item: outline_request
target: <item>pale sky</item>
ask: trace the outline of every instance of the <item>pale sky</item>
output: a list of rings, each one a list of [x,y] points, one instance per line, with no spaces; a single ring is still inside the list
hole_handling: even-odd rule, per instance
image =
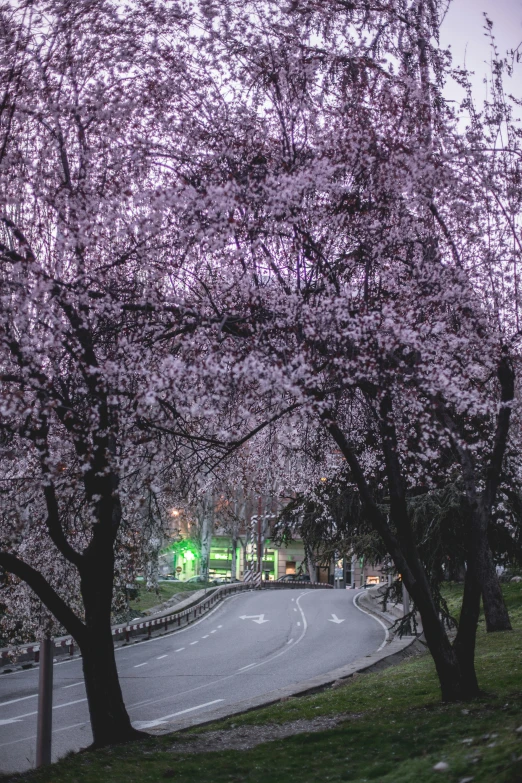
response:
[[[509,49],[515,49],[520,45],[520,62],[516,68],[508,89],[519,97],[522,97],[522,0],[452,0],[441,29],[441,43],[444,47],[451,45],[454,66],[466,65],[470,70],[475,71],[474,83],[474,92],[477,98],[483,98],[486,94],[482,78],[489,75],[490,50],[485,33],[483,12],[486,12],[494,24],[493,30],[496,40],[497,47],[501,56]]]

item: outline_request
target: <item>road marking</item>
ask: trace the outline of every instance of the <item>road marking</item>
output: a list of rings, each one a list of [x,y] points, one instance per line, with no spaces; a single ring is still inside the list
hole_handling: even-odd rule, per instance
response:
[[[216,633],[216,629],[212,630],[211,630],[210,634],[211,632],[211,634]]]
[[[134,666],[134,668],[138,668],[142,666],[147,665],[147,662],[145,662]]]
[[[0,747],[5,747],[23,742],[28,742],[28,741],[36,739],[36,735],[32,735],[24,738],[0,744]],[[83,723],[79,723],[57,729],[53,729],[52,734],[72,729],[79,727],[84,727],[88,725],[84,721]]]
[[[387,643],[389,639],[389,632],[387,627],[382,620],[377,617],[359,606],[357,598],[364,593],[357,593],[354,595],[353,602],[354,606],[360,611],[366,614],[371,617],[379,623],[383,628],[385,632],[385,639],[379,647],[377,651],[380,651]]]
[[[190,645],[194,645],[198,643],[198,640],[191,642]]]
[[[180,648],[179,648],[174,651],[177,653],[182,651],[186,648],[184,647]]]
[[[223,627],[222,625],[218,625],[217,629],[218,628],[219,629]]]
[[[315,593],[310,589],[302,593],[296,601],[302,617],[304,627],[295,643],[296,647],[302,641],[307,631],[307,621],[303,611],[300,606],[301,599]],[[166,701],[172,701],[173,695],[157,699],[147,699],[132,704],[127,707],[129,711]],[[263,661],[253,664],[250,668],[256,668],[272,661],[285,654],[290,652],[290,647],[285,645],[283,649],[279,652]],[[180,696],[199,691],[208,688],[210,684],[206,683],[205,684],[189,688],[176,694],[176,699]],[[236,677],[238,671],[213,681],[210,686],[213,686],[231,680]],[[238,597],[232,596],[231,599]],[[217,608],[221,608],[219,604]]]
[[[209,638],[209,634],[205,635],[202,637],[204,639]]]
[[[81,698],[83,699],[76,700],[63,704],[55,705],[52,709],[54,710],[87,701],[87,698]],[[28,713],[17,716],[15,716],[11,719],[11,722],[16,722],[24,718],[33,716],[37,714],[37,710],[32,712]]]
[[[299,620],[297,623],[298,628],[299,627],[301,626],[301,622]]]
[[[33,698],[36,698],[38,694],[33,694],[33,695],[22,697],[8,701],[0,703],[0,707],[6,706],[15,703],[19,702]]]
[[[142,729],[151,728],[159,725],[172,718],[207,707],[220,702],[224,701],[224,699],[217,699],[212,701],[183,710],[177,712],[152,721],[137,722],[133,724],[135,728]]]
[[[291,643],[295,640],[291,639],[287,642],[287,645],[291,644]]]
[[[63,689],[65,689],[75,687],[79,685],[83,685],[84,683],[84,681],[83,680],[78,682],[64,686],[63,685]]]
[[[250,664],[240,668],[238,671],[242,671],[250,668],[257,665],[256,663],[252,663]]]
[[[293,610],[295,612],[297,612],[298,611],[296,607],[294,607]]]
[[[84,698],[80,699],[63,704],[58,704],[60,705],[53,706],[53,709],[57,709],[62,708],[73,705],[79,703],[88,701],[87,700],[87,698]]]
[[[158,655],[157,660],[160,660],[165,658],[169,656],[166,654],[163,655],[159,656]]]
[[[264,619],[265,615],[263,614],[259,614],[261,615],[248,616],[244,615],[239,617],[239,619],[246,620],[246,619],[250,619],[257,624],[261,624],[266,623],[269,621]]]
[[[339,619],[336,615],[332,613],[332,617],[327,619],[329,620],[328,621],[338,624],[339,624],[345,621],[345,619]]]
[[[22,718],[11,718],[9,719],[0,719],[0,726],[2,726],[20,722],[22,722]]]

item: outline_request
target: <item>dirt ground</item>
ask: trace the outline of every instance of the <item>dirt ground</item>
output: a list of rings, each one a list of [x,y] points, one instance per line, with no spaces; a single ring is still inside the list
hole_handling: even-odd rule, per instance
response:
[[[228,749],[241,750],[246,750],[263,743],[302,733],[322,731],[333,728],[341,722],[359,717],[355,714],[342,714],[334,716],[322,716],[312,719],[302,719],[282,724],[269,724],[258,726],[244,726],[236,728],[232,727],[224,730],[211,731],[195,735],[181,733],[176,736],[176,741],[170,750],[186,753],[202,753]]]

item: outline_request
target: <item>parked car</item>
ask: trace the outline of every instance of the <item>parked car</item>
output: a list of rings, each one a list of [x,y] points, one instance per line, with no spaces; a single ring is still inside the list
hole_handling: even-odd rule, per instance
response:
[[[282,582],[288,582],[299,581],[310,582],[310,576],[306,574],[287,574],[279,578],[275,581]]]
[[[226,577],[210,577],[207,582],[201,575],[196,575],[185,581],[188,583],[197,583],[209,585],[219,585],[230,581],[230,579]]]

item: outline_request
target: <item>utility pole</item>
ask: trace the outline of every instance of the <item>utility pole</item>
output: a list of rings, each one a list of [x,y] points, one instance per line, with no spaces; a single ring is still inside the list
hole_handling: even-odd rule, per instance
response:
[[[403,617],[406,617],[410,612],[410,597],[403,580],[402,583],[402,587],[403,609]],[[411,618],[407,624],[406,631],[407,635],[412,635]]]
[[[49,634],[44,633],[40,642],[39,661],[39,681],[36,750],[36,768],[51,763],[52,739],[53,659],[53,641]]]
[[[262,579],[263,544],[262,537],[262,520],[261,516],[262,508],[262,499],[261,494],[258,498],[258,504],[257,527],[257,555],[258,565],[257,569]]]

